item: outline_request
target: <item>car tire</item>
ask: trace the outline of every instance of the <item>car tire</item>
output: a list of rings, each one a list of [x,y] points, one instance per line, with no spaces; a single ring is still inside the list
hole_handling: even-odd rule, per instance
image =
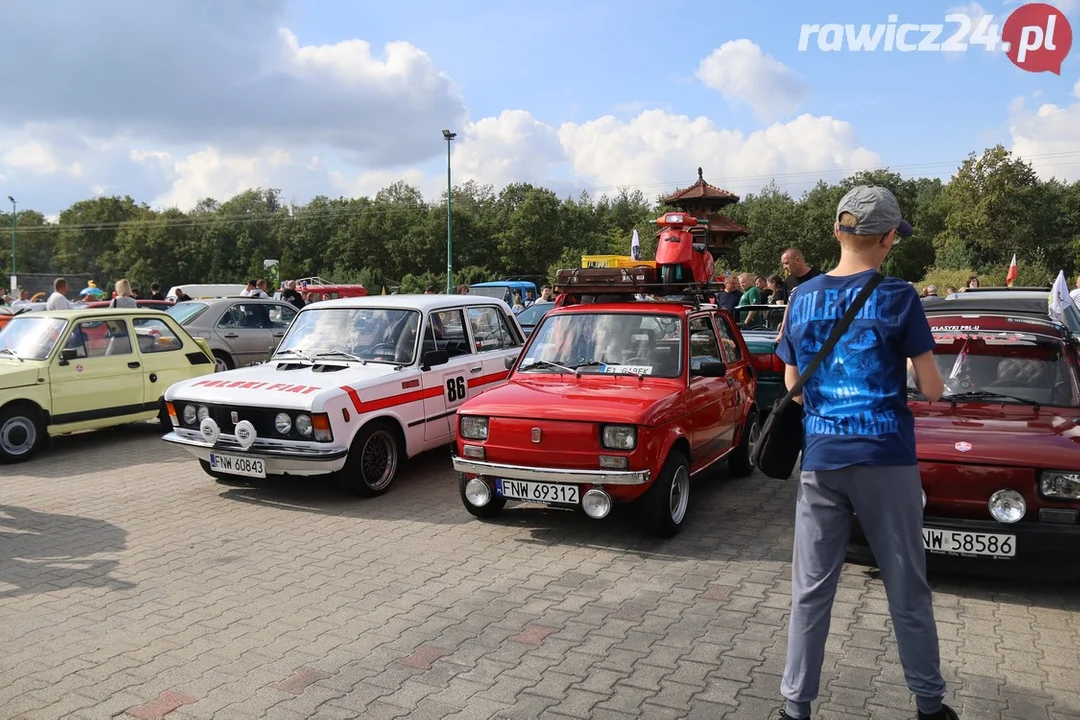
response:
[[[236,368],[235,363],[229,354],[225,352],[214,349],[213,354],[216,361],[223,363],[226,370],[232,370]]]
[[[761,427],[759,415],[757,409],[752,409],[748,415],[746,423],[746,428],[738,445],[729,456],[728,463],[729,471],[732,476],[740,478],[748,477],[754,472],[753,449],[759,439]]]
[[[478,507],[469,502],[466,496],[466,486],[469,480],[464,474],[459,474],[459,492],[463,505],[468,512],[475,517],[481,519],[488,519],[493,518],[499,515],[505,507],[507,501],[505,498],[493,496],[486,506]]]
[[[33,404],[26,402],[15,402],[0,410],[0,461],[10,464],[25,462],[38,453],[46,441],[47,433],[41,411]]]
[[[689,461],[681,451],[672,449],[659,475],[648,490],[638,501],[638,508],[643,523],[650,533],[659,538],[671,538],[678,534],[682,526],[689,507],[690,473]]]
[[[363,497],[373,497],[384,494],[388,490],[396,475],[404,445],[399,430],[389,423],[376,421],[369,424],[360,430],[352,444],[344,467],[336,475],[336,481],[339,487],[353,494]]]
[[[166,433],[172,432],[174,428],[164,398],[162,398],[160,402],[158,421],[161,425],[161,429]]]

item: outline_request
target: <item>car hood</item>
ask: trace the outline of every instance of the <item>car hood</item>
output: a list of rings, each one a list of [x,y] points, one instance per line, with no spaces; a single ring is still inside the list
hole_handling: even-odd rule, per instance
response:
[[[912,403],[916,421],[917,454],[920,460],[1038,468],[1075,468],[1077,455],[1080,450],[1080,408],[1036,408],[1028,406],[959,404],[954,407],[947,403]]]
[[[40,363],[33,361],[20,361],[14,358],[2,357],[0,361],[0,389],[11,389],[38,384],[40,378],[44,377],[43,369]]]
[[[461,410],[466,413],[500,417],[526,417],[540,419],[588,422],[622,422],[644,425],[658,425],[670,415],[683,414],[685,402],[679,380],[647,379],[643,381],[632,375],[585,374],[579,379],[560,379],[550,376],[534,379],[516,375],[506,384],[486,391],[466,403]]]
[[[388,376],[402,374],[393,365],[381,363],[329,362],[315,365],[291,361],[273,361],[268,363],[208,375],[174,384],[166,393],[166,400],[186,399],[218,404],[253,407],[293,407],[311,410],[316,399],[329,392],[338,393],[343,386],[361,386],[375,383]]]

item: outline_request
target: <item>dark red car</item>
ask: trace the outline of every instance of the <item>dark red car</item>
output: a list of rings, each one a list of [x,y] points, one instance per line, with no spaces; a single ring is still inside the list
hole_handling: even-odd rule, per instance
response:
[[[1046,291],[1001,291],[958,296],[925,307],[937,345],[934,352],[946,384],[945,396],[933,403],[909,389],[909,404],[915,414],[917,450],[925,497],[924,544],[931,560],[953,558],[950,562],[977,571],[987,570],[1048,569],[1058,579],[1065,573],[1080,577],[1080,339],[1080,313],[1070,304],[1059,319],[1050,319]],[[848,558],[858,562],[874,562],[861,528],[855,525]]]
[[[760,429],[750,353],[729,313],[692,301],[635,300],[641,289],[629,288],[620,302],[598,302],[562,306],[547,313],[531,335],[506,384],[466,401],[458,410],[455,468],[460,474],[460,493],[466,510],[479,518],[495,517],[510,500],[581,509],[590,518],[606,518],[615,503],[633,503],[641,513],[642,525],[658,537],[669,537],[680,531],[689,506],[691,480],[725,460],[736,477],[752,474],[751,451]],[[572,289],[577,296],[619,295],[619,288],[579,286]]]

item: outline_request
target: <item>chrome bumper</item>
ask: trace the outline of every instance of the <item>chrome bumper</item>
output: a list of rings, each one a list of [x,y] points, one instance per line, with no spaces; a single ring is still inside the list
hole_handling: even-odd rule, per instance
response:
[[[241,453],[246,457],[260,458],[269,460],[280,459],[300,460],[317,462],[322,461],[330,462],[347,457],[348,449],[339,446],[315,447],[310,444],[282,444],[271,446],[257,444],[246,450],[231,436],[222,436],[215,444],[182,436],[174,431],[163,436],[164,441],[190,448],[196,448],[209,451],[214,450]]]
[[[651,471],[584,470],[557,468],[538,468],[471,460],[456,456],[452,458],[454,470],[458,472],[496,478],[555,483],[609,485],[643,485],[650,481]]]

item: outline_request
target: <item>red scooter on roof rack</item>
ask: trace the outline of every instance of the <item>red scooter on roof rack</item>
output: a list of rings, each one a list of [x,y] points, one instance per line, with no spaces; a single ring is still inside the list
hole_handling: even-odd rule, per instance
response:
[[[696,242],[690,228],[708,225],[707,220],[697,218],[684,212],[670,212],[655,221],[662,229],[658,242],[655,261],[660,282],[664,285],[705,285],[711,283],[714,273],[714,261],[704,242]]]

